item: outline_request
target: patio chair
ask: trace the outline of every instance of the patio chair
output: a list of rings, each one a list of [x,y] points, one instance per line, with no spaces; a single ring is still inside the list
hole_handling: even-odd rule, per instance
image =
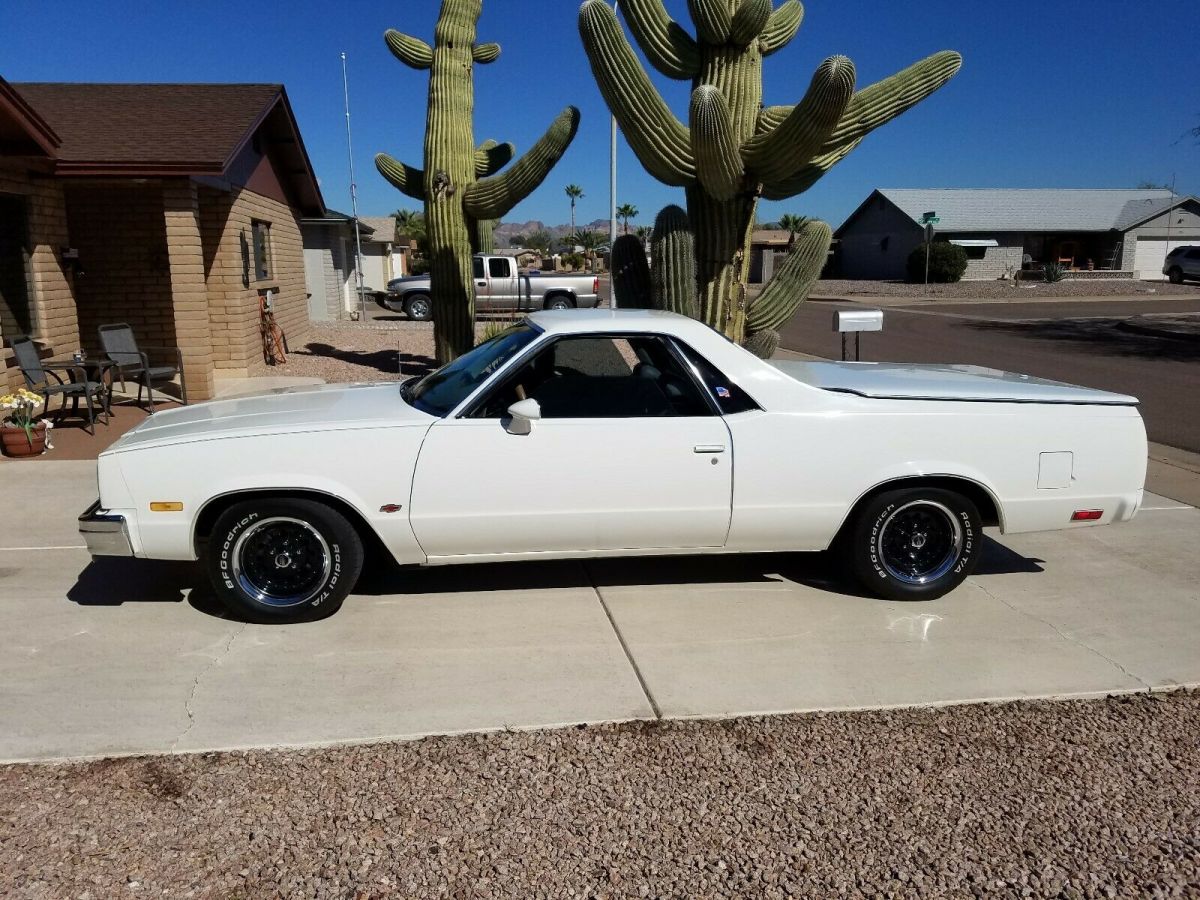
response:
[[[42,396],[45,407],[44,414],[50,414],[50,398],[57,396],[62,397],[62,402],[54,418],[56,422],[64,416],[68,397],[72,403],[71,415],[79,415],[79,399],[85,400],[87,411],[87,429],[90,434],[95,435],[96,412],[104,413],[106,425],[111,412],[105,400],[107,387],[102,383],[89,380],[86,367],[80,364],[53,363],[43,361],[33,340],[27,336],[21,335],[13,338],[10,344],[28,389]],[[71,380],[65,380],[58,372],[67,372]]]
[[[127,377],[136,382],[139,388],[136,403],[140,408],[143,388],[147,391],[148,412],[154,414],[153,386],[155,382],[170,382],[179,374],[181,387],[182,404],[187,405],[186,381],[183,373],[182,354],[178,348],[156,347],[139,347],[131,327],[125,323],[99,326],[100,343],[106,356],[116,365],[116,377],[120,377],[123,387]],[[151,366],[147,351],[175,354],[176,365]]]

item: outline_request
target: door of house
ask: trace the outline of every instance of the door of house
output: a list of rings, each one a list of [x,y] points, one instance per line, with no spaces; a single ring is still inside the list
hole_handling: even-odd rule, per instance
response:
[[[10,194],[0,194],[0,333],[7,337],[31,332],[33,323],[30,311],[29,266],[30,252],[26,204],[22,196]]]

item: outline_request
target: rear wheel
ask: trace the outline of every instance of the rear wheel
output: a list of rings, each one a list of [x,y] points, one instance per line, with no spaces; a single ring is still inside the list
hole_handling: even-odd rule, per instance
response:
[[[426,295],[422,294],[418,294],[407,298],[404,305],[405,311],[409,319],[416,321],[429,321],[432,317],[432,307],[430,298]]]
[[[206,567],[219,600],[237,617],[258,622],[279,623],[307,621],[323,618],[336,612],[357,581],[363,562],[363,545],[353,526],[340,513],[324,504],[308,500],[280,498],[248,501],[236,504],[219,516],[208,544]]]
[[[556,295],[545,300],[544,305],[544,309],[549,310],[565,310],[574,308],[575,304],[570,297],[563,295]]]
[[[1173,284],[1182,284],[1184,279],[1182,269],[1179,267],[1174,267],[1168,271],[1168,275],[1169,281]]]
[[[849,565],[857,580],[869,591],[891,600],[931,600],[952,591],[975,570],[982,541],[982,524],[979,512],[970,500],[954,492],[941,489],[919,487],[889,491],[868,500],[859,510],[851,524],[845,547]]]

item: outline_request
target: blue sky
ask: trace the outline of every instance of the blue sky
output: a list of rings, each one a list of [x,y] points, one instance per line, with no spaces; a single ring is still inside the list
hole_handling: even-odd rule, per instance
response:
[[[1131,187],[1144,180],[1168,183],[1174,174],[1181,193],[1200,193],[1200,142],[1180,135],[1200,122],[1200,85],[1193,41],[1172,38],[1172,24],[1195,22],[1195,0],[1161,0],[1151,6],[1114,0],[1010,0],[988,3],[939,0],[900,4],[869,0],[808,0],[806,21],[794,43],[765,62],[764,90],[766,103],[795,103],[820,60],[837,52],[855,59],[861,87],[939,49],[957,49],[965,56],[965,67],[947,87],[870,138],[805,195],[760,208],[760,221],[789,211],[825,218],[836,226],[875,187]],[[371,158],[380,149],[419,166],[427,87],[425,74],[405,68],[388,53],[381,36],[388,26],[431,40],[437,0],[338,3],[297,0],[286,4],[213,1],[132,3],[62,0],[54,5],[6,0],[5,50],[0,72],[7,80],[284,82],[329,206],[347,209],[349,200],[339,52],[348,53],[360,213],[379,214],[414,204],[377,176]],[[476,141],[491,137],[528,149],[560,108],[572,102],[582,110],[582,125],[574,144],[540,189],[512,212],[510,222],[538,218],[555,225],[569,218],[563,186],[575,181],[586,190],[577,214],[580,222],[608,216],[608,114],[591,77],[576,29],[576,0],[486,0],[479,39],[502,43],[500,60],[476,70]],[[639,223],[649,224],[656,210],[682,195],[649,178],[623,143],[618,157],[620,201],[640,207]],[[687,85],[655,78],[679,116],[686,117]],[[673,17],[687,23],[685,0],[667,0]]]

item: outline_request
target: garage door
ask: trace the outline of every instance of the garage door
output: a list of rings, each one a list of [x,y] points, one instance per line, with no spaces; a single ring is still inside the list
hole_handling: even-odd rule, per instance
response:
[[[1193,245],[1200,242],[1194,238],[1178,239],[1152,238],[1139,238],[1137,242],[1134,268],[1138,278],[1145,280],[1165,280],[1162,270],[1168,251],[1176,247]]]

